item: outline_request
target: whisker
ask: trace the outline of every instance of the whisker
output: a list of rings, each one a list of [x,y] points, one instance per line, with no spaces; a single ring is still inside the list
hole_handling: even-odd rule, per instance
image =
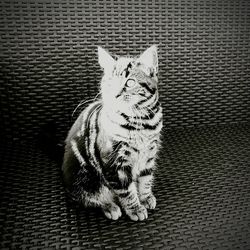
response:
[[[99,93],[92,99],[90,99],[85,101],[81,101],[73,111],[71,115],[72,119],[78,109],[80,107],[86,104],[87,103],[95,101],[97,98],[101,93]]]
[[[153,111],[151,107],[147,107],[147,109],[150,113],[151,114],[155,115],[157,113]],[[149,115],[146,114],[149,119],[150,119]]]

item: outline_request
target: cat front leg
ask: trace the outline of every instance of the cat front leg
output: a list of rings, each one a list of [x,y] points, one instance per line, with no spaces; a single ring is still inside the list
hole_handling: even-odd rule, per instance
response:
[[[119,156],[113,169],[115,169],[116,181],[111,183],[114,191],[118,198],[121,205],[125,212],[130,218],[132,220],[136,221],[140,220],[144,220],[148,218],[147,210],[144,205],[141,204],[138,195],[137,184],[136,186],[135,178],[133,175],[133,167],[131,163],[131,159],[130,157],[131,153],[129,150],[129,146],[126,144],[120,149]]]
[[[144,220],[148,218],[148,215],[147,210],[144,205],[141,204],[137,193],[137,190],[135,182],[132,182],[127,189],[125,189],[115,190],[116,194],[118,195],[119,201],[126,214],[129,216],[131,220],[136,221],[140,221]]]
[[[156,199],[152,192],[152,187],[154,178],[153,175],[153,169],[154,163],[152,163],[148,165],[146,169],[142,170],[139,175],[137,182],[138,182],[138,190],[140,202],[148,209],[155,209],[156,205]]]
[[[110,189],[105,186],[103,186],[100,191],[98,202],[99,202],[104,214],[108,219],[117,220],[122,215],[120,207],[114,202],[114,194]]]

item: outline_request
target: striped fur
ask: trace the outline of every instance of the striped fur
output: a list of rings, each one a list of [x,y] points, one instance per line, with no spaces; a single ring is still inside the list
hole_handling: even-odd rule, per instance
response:
[[[158,68],[156,47],[152,46],[138,58],[120,58],[116,61],[103,49],[99,48],[99,63],[104,69],[104,74],[101,84],[101,99],[92,103],[81,113],[69,132],[66,141],[63,169],[65,184],[73,199],[83,203],[87,206],[100,206],[107,218],[117,220],[121,215],[121,207],[132,220],[143,220],[147,218],[147,209],[154,209],[156,205],[156,200],[152,192],[153,174],[156,167],[155,162],[160,143],[160,132],[162,128],[162,109],[158,101],[157,78],[156,73]]]

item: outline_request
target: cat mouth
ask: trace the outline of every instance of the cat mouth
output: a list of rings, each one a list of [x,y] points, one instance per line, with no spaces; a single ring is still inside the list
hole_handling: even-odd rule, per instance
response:
[[[129,95],[125,95],[123,99],[125,100],[123,101],[127,101],[127,102],[131,100],[131,97]]]

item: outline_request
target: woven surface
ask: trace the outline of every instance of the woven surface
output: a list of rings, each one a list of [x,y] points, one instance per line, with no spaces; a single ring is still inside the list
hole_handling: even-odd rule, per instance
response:
[[[87,210],[69,202],[66,197],[61,184],[59,167],[40,150],[33,145],[13,143],[1,144],[0,156],[1,162],[0,178],[1,202],[0,210],[1,244],[0,249],[167,249],[240,249],[245,250],[250,249],[250,155],[250,131],[247,125],[178,130],[165,131],[163,139],[164,143],[158,162],[159,166],[156,177],[155,194],[158,200],[156,211],[149,213],[149,220],[141,222],[131,222],[124,216],[118,221],[110,221],[103,216],[99,210]]]
[[[1,192],[0,221],[0,249],[80,249],[122,249],[250,249],[250,139],[249,126],[250,114],[250,0],[208,0],[116,1],[48,0],[18,1],[0,0],[0,131],[1,135],[0,152],[0,188]],[[155,193],[158,199],[157,209],[150,213],[147,221],[136,223],[130,221],[124,216],[117,222],[108,221],[98,210],[87,210],[67,200],[60,180],[60,166],[33,142],[39,135],[45,149],[53,149],[57,141],[62,141],[75,117],[71,118],[72,112],[80,101],[96,97],[101,76],[96,55],[96,45],[100,45],[117,55],[137,55],[153,43],[159,44],[160,81],[159,86],[164,113],[165,130],[163,139],[164,143],[159,160]],[[47,130],[57,137],[51,138],[45,134]],[[237,122],[246,125],[222,125]],[[221,124],[215,127],[195,126]]]
[[[0,0],[0,28],[1,36],[0,57],[1,77],[0,81],[1,123],[0,131],[15,137],[31,138],[37,135],[42,125],[52,121],[60,128],[58,136],[63,139],[72,122],[71,115],[78,102],[94,97],[97,93],[101,72],[97,63],[96,45],[102,45],[113,53],[121,55],[137,55],[149,46],[155,43],[159,45],[160,77],[161,100],[165,111],[165,125],[174,127],[195,125],[249,121],[250,101],[250,1],[246,0],[202,0],[122,1],[104,1],[60,0],[50,1],[38,0],[30,1]]]

